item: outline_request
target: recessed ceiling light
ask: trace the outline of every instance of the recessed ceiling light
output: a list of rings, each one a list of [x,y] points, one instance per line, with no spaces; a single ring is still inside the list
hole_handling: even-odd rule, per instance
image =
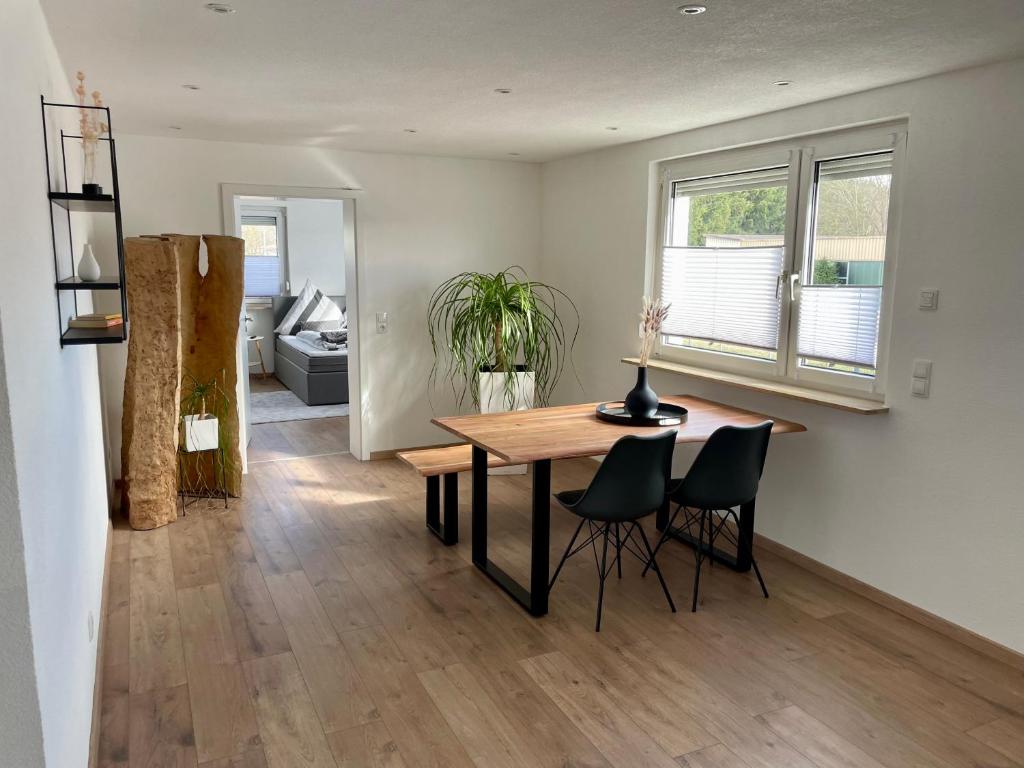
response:
[[[608,126],[607,125],[606,130],[611,131],[616,131],[620,129],[616,126]]]
[[[781,87],[785,87],[791,85],[791,81],[787,80],[779,80],[772,83],[773,86]]]
[[[183,127],[175,125],[171,125],[167,127],[171,130],[177,131],[181,131]]]
[[[416,129],[407,128],[402,130],[407,133],[411,133],[413,134],[418,132],[417,129]]]
[[[694,4],[688,4],[677,7],[679,13],[686,16],[690,16],[702,14],[706,12],[708,8],[704,5]]]
[[[229,5],[218,3],[207,3],[204,7],[208,10],[220,15],[228,15],[233,14],[237,11]]]
[[[504,95],[510,94],[513,91],[509,88],[497,88],[493,90],[495,91],[493,92]]]
[[[181,86],[183,89],[195,91],[200,90],[200,86],[193,84],[184,84]]]
[[[511,156],[520,156],[520,153],[518,152],[509,152],[508,155]]]

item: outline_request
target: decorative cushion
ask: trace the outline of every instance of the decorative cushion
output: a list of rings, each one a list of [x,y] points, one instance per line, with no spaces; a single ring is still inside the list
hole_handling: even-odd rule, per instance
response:
[[[308,330],[321,332],[328,331],[339,331],[347,329],[347,319],[344,314],[340,320],[310,320],[303,322],[301,330]]]
[[[303,323],[313,321],[334,321],[337,326],[344,316],[343,311],[326,295],[307,280],[302,290],[280,324],[275,328],[275,332],[282,335],[296,335],[301,328]]]

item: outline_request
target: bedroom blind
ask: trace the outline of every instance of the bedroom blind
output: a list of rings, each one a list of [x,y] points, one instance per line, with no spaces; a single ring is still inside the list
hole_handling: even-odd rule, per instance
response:
[[[730,343],[770,350],[777,349],[780,314],[780,303],[777,290],[779,277],[783,266],[783,248],[709,248],[665,247],[663,254],[661,281],[661,298],[671,304],[668,317],[663,327],[663,334]]]

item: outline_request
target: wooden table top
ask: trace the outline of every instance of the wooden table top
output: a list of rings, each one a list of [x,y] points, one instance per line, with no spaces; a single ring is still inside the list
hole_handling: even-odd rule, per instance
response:
[[[653,435],[675,428],[678,432],[677,443],[704,442],[718,428],[726,425],[745,426],[757,424],[769,419],[774,421],[773,434],[807,431],[803,425],[692,396],[674,395],[661,397],[661,401],[686,407],[689,411],[687,421],[675,427],[629,427],[598,420],[595,410],[598,403],[592,403],[489,414],[477,414],[431,419],[434,424],[510,463],[525,463],[540,460],[604,455],[618,439],[626,435]]]

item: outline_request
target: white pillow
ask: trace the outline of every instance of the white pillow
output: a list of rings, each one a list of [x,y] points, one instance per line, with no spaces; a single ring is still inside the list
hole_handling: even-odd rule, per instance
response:
[[[308,279],[301,292],[279,325],[275,328],[275,332],[282,335],[295,335],[301,328],[303,322],[312,321],[339,321],[343,318],[344,314],[337,304],[313,285]]]

